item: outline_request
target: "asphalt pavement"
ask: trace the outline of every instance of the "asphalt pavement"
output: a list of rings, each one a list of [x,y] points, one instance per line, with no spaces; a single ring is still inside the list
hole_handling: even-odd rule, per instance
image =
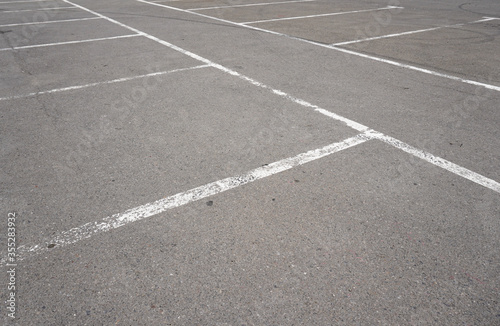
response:
[[[348,0],[196,0],[160,1],[138,0],[0,0],[0,222],[0,316],[6,325],[500,325],[500,5],[499,1]]]

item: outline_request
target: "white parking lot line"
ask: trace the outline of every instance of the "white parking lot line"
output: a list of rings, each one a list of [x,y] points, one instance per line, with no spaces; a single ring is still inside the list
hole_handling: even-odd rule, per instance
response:
[[[342,52],[353,55],[388,64],[399,67],[424,73],[435,76],[440,77],[476,86],[478,86],[497,91],[500,91],[500,86],[493,85],[479,82],[451,75],[438,72],[423,68],[402,63],[392,60],[381,58],[375,56],[369,55],[346,49],[323,44],[310,41],[305,41],[319,46],[333,49],[337,51]]]
[[[259,6],[270,5],[285,4],[303,2],[312,2],[317,0],[294,0],[292,1],[284,1],[276,2],[256,3],[250,4],[234,5],[218,6],[210,7],[192,8],[187,10],[194,11],[205,10],[218,9],[227,8],[244,7]]]
[[[200,65],[192,67],[175,69],[173,70],[157,72],[146,74],[128,77],[121,78],[112,80],[81,85],[72,86],[61,88],[54,89],[32,93],[0,98],[0,101],[8,100],[12,100],[31,97],[41,95],[61,92],[81,89],[103,85],[124,82],[133,80],[138,79],[151,77],[191,70],[203,68],[210,67],[209,65]]]
[[[402,7],[390,6],[386,6],[388,7],[373,9],[360,10],[352,11],[338,12],[313,15],[300,16],[281,18],[262,20],[239,23],[243,25],[267,22],[290,20],[292,20],[310,18],[341,15],[368,12],[384,10],[397,9],[402,9]]]
[[[27,12],[40,11],[49,11],[53,10],[70,9],[75,9],[76,7],[72,6],[74,7],[64,7],[46,8],[30,9],[12,10],[4,11],[0,11],[0,14],[7,13]]]
[[[442,168],[473,182],[500,193],[500,183],[485,177],[479,174],[442,158],[435,156],[432,154],[416,148],[392,137],[376,132],[372,132],[370,135],[374,138],[382,141],[409,154],[413,155],[434,165]]]
[[[363,133],[336,143],[291,157],[260,167],[238,176],[227,178],[210,183],[134,208],[128,210],[124,212],[107,217],[99,221],[87,223],[81,226],[60,233],[42,244],[20,246],[17,251],[19,260],[48,251],[55,247],[63,247],[91,237],[149,217],[157,215],[171,209],[179,207],[201,199],[227,191],[256,181],[313,161],[343,150],[363,143],[371,139],[367,133]],[[4,264],[7,259],[3,258],[0,263]]]
[[[62,20],[45,21],[37,22],[32,22],[20,23],[10,24],[0,25],[0,27],[12,27],[16,26],[33,25],[42,25],[56,23],[70,22],[81,21],[90,20],[101,19],[103,18],[97,17],[90,17],[88,18],[81,18]]]
[[[28,3],[39,2],[43,2],[54,1],[52,0],[21,0],[19,1],[6,1],[0,2],[0,4],[7,4],[24,3]]]
[[[61,42],[44,44],[31,45],[23,46],[19,46],[8,48],[0,48],[0,51],[18,50],[23,49],[36,48],[41,47],[56,46],[61,45],[76,44],[83,43],[100,41],[118,39],[123,38],[127,38],[141,36],[138,34],[128,34],[130,35],[125,35],[109,37],[91,39],[72,41]]]

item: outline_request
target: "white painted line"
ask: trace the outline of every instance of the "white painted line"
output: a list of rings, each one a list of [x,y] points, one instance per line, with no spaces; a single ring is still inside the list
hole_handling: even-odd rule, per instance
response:
[[[332,46],[338,46],[351,44],[380,39],[395,37],[400,36],[413,34],[430,31],[436,30],[446,27],[444,26],[439,26],[441,27],[436,27],[424,29],[410,31],[399,33],[383,35],[384,36],[373,37],[355,40],[353,41],[349,41],[330,44]]]
[[[192,11],[207,10],[216,9],[228,8],[241,7],[260,6],[269,5],[286,4],[290,3],[307,2],[312,2],[317,0],[294,0],[292,1],[284,1],[276,2],[258,3],[248,4],[236,5],[218,6],[210,7],[192,8],[187,10]]]
[[[380,36],[367,38],[351,41],[342,42],[331,44],[329,45],[334,46],[338,46],[351,44],[381,39],[413,34],[448,28],[458,27],[461,26],[489,21],[497,19],[498,18],[494,18],[484,17],[483,19],[475,21],[464,23],[449,25],[440,26],[431,28],[416,30],[399,33],[391,34]]]
[[[369,134],[373,139],[377,139],[417,157],[439,167],[485,187],[500,193],[500,184],[494,180],[485,177],[481,175],[442,158],[435,156],[432,154],[416,148],[392,137],[384,135],[378,132],[370,131]]]
[[[75,9],[75,7],[58,7],[56,8],[46,8],[30,9],[14,10],[4,11],[0,11],[0,14],[5,13],[9,13],[24,12],[41,11],[45,11],[65,9]]]
[[[369,128],[359,123],[321,108],[306,101],[296,98],[281,91],[270,87],[251,78],[229,69],[223,66],[184,49],[141,31],[86,8],[78,5],[76,6],[93,14],[144,36],[170,48],[222,71],[246,81],[254,85],[271,91],[275,94],[283,97],[305,107],[313,108],[315,111],[334,119],[342,122],[354,129],[365,133]],[[184,10],[159,4],[151,3],[144,0],[137,0],[137,1],[163,7],[173,8],[175,10],[186,11]],[[206,16],[195,12],[191,12],[194,14],[204,16]],[[488,187],[491,189],[497,191],[496,188]],[[67,0],[62,0],[68,3],[72,3]],[[335,48],[333,49],[344,50],[340,48]],[[484,186],[486,185],[482,183],[478,183]]]
[[[366,133],[362,133],[351,138],[291,157],[260,167],[238,176],[227,178],[207,184],[131,209],[124,212],[107,217],[99,221],[87,223],[81,226],[60,233],[41,244],[20,246],[17,250],[18,261],[22,259],[49,251],[49,244],[52,248],[66,246],[105,232],[157,215],[171,209],[179,207],[256,181],[308,163],[343,150],[364,143],[372,138]],[[4,264],[7,259],[3,258],[0,263]]]
[[[368,127],[349,119],[319,107],[319,106],[310,103],[301,99],[296,98],[284,92],[272,88],[259,82],[257,82],[250,78],[245,76],[239,76],[241,79],[246,80],[254,85],[271,91],[275,94],[287,99],[295,103],[305,107],[315,109],[313,110],[328,117],[344,123],[346,125],[358,131],[363,132],[370,129]]]
[[[200,65],[192,67],[176,69],[168,71],[157,72],[129,77],[122,78],[106,81],[87,84],[54,89],[21,95],[0,98],[0,101],[8,100],[12,100],[54,93],[75,90],[87,88],[97,86],[129,81],[137,79],[146,78],[150,77],[157,76],[179,72],[203,68],[210,67],[209,65]]]
[[[62,45],[75,44],[91,42],[109,40],[134,37],[140,36],[142,35],[137,34],[128,34],[130,35],[126,35],[110,37],[91,39],[84,40],[70,41],[54,43],[44,44],[21,46],[9,48],[0,48],[0,51],[5,51],[14,50],[25,49],[42,47],[55,46]]]
[[[24,3],[41,2],[43,2],[54,1],[52,0],[22,0],[18,1],[6,1],[0,2],[0,4],[7,4]]]
[[[386,6],[388,7],[373,9],[360,10],[352,11],[338,12],[332,13],[320,14],[314,15],[300,16],[281,18],[262,20],[239,23],[243,25],[267,22],[279,21],[290,20],[320,17],[331,16],[349,14],[366,12],[395,9],[402,8],[404,7]]]
[[[161,4],[153,3],[143,0],[136,0],[136,1],[173,10],[189,13],[214,20],[220,21],[226,23],[244,27],[250,29],[292,39],[298,41],[303,42],[322,47],[357,56],[376,61],[423,73],[456,81],[472,85],[478,86],[497,91],[500,91],[500,87],[493,85],[479,82],[441,73],[435,71],[393,61],[374,56],[368,55],[358,52],[349,50],[342,48],[316,42],[300,38],[277,32],[253,26],[246,25],[219,18],[214,17],[200,13],[186,10]],[[493,17],[484,17],[488,19]]]
[[[12,24],[0,25],[0,27],[10,27],[14,26],[33,25],[42,25],[54,23],[61,23],[66,22],[83,21],[88,20],[103,19],[99,17],[90,17],[88,18],[79,18],[75,19],[59,20],[48,21],[40,22],[34,22],[20,23]]]

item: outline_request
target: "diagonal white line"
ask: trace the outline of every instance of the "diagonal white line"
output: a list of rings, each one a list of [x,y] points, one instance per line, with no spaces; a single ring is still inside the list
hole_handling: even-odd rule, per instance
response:
[[[285,4],[301,2],[312,2],[317,0],[295,0],[293,1],[284,1],[276,2],[256,3],[251,4],[233,5],[221,6],[207,7],[195,8],[187,9],[190,11],[208,10],[215,9],[229,8],[242,7],[259,6],[270,5]]]
[[[9,48],[0,48],[0,51],[18,50],[23,49],[35,48],[42,47],[55,46],[62,45],[75,44],[91,42],[109,40],[134,37],[139,36],[141,36],[138,34],[129,34],[131,35],[126,35],[110,37],[91,39],[84,40],[70,41],[54,43],[44,44],[32,45],[24,46],[20,46]]]
[[[497,192],[500,193],[500,184],[494,180],[485,177],[479,174],[442,158],[435,156],[432,154],[416,148],[392,137],[384,135],[378,132],[368,132],[373,138],[384,142],[394,147],[404,151],[419,158],[453,173]]]
[[[32,22],[22,23],[10,24],[0,25],[0,27],[11,27],[15,26],[34,25],[42,25],[56,23],[68,22],[81,21],[92,20],[99,19],[103,19],[99,17],[89,17],[87,18],[81,18],[62,20],[45,21],[41,22]]]
[[[293,168],[363,143],[371,139],[367,133],[363,133],[336,143],[331,144],[321,148],[313,150],[260,167],[238,176],[227,178],[210,183],[134,208],[128,210],[124,212],[107,217],[99,221],[87,223],[81,226],[60,233],[41,244],[20,246],[17,250],[18,260],[22,260],[27,258],[50,250],[55,247],[61,247],[69,245],[113,229],[157,215],[171,209],[179,207],[201,199],[227,191],[256,181]],[[0,262],[2,265],[7,261],[4,257]]]
[[[448,79],[464,83],[471,85],[478,86],[497,91],[500,91],[500,86],[497,86],[463,78],[438,72],[423,68],[402,63],[392,60],[377,57],[342,48],[322,44],[309,41],[309,43],[328,48],[333,49],[337,51],[346,53],[376,61],[407,69],[416,71],[439,77]]]
[[[0,4],[7,4],[24,3],[28,3],[39,2],[43,2],[54,1],[52,0],[22,0],[20,1],[6,1],[0,2]]]
[[[320,17],[328,16],[332,16],[348,14],[367,12],[385,10],[393,9],[397,8],[401,8],[403,7],[386,6],[388,7],[373,9],[360,10],[352,11],[338,12],[332,13],[320,14],[314,15],[300,16],[281,18],[263,20],[244,22],[239,24],[251,24],[267,22],[279,21],[290,20]]]
[[[470,24],[485,22],[498,19],[499,18],[495,18],[486,17],[482,19],[470,22],[450,25],[439,26],[431,28],[416,30],[399,33],[389,34],[380,36],[361,39],[350,41],[342,42],[331,44],[331,46],[336,46],[345,45],[375,40],[394,37],[419,33],[447,28],[450,28],[462,26]]]
[[[11,100],[24,98],[53,93],[75,90],[87,88],[97,86],[116,83],[129,81],[137,79],[169,74],[177,72],[187,71],[201,68],[210,67],[209,65],[201,65],[192,67],[176,69],[168,71],[164,71],[135,76],[116,79],[108,81],[99,82],[87,84],[54,89],[26,94],[7,97],[0,98],[0,101],[7,100]]]

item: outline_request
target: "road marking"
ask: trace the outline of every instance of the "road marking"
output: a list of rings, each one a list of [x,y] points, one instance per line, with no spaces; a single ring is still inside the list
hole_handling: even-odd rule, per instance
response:
[[[438,72],[423,68],[402,63],[387,59],[385,59],[365,54],[346,49],[322,44],[314,42],[311,43],[338,51],[369,59],[376,61],[381,62],[399,67],[424,73],[431,75],[448,79],[476,86],[480,86],[491,90],[500,91],[500,86],[497,86],[463,78]]]
[[[190,11],[208,10],[215,9],[227,8],[242,7],[258,6],[269,5],[286,4],[290,3],[307,2],[312,2],[317,0],[294,0],[292,1],[283,1],[277,2],[257,3],[249,4],[235,5],[219,6],[211,7],[207,7],[195,8],[187,9]]]
[[[70,22],[79,21],[92,20],[99,19],[103,19],[99,17],[89,17],[87,18],[68,19],[66,20],[58,20],[39,22],[34,22],[20,23],[12,24],[0,25],[0,27],[10,27],[14,26],[33,25],[41,25],[55,23]]]
[[[21,95],[0,98],[0,101],[8,100],[12,100],[31,97],[41,95],[54,93],[75,90],[81,89],[103,85],[129,81],[137,79],[146,78],[150,77],[157,76],[179,72],[203,68],[210,67],[210,65],[199,65],[194,67],[175,69],[173,70],[157,72],[146,74],[129,77],[122,78],[106,81],[87,84],[54,89]]]
[[[308,102],[294,97],[286,93],[268,86],[255,80],[207,59],[191,52],[134,28],[84,7],[79,5],[74,4],[67,0],[62,0],[68,3],[72,4],[84,10],[130,30],[186,55],[231,75],[235,76],[256,86],[269,90],[275,94],[290,100],[305,107],[313,108],[315,111],[334,119],[342,122],[354,129],[365,133],[369,128],[359,123],[321,108]],[[482,176],[482,178],[492,181],[489,183],[477,183],[498,192],[496,187],[490,185],[499,184],[495,181]],[[144,0],[138,0],[136,1],[147,3],[158,6],[162,6],[169,7],[161,4],[150,3]],[[420,158],[421,158],[416,152],[407,152]],[[185,11],[194,14],[201,15],[200,13]],[[453,170],[446,169],[452,173]],[[463,174],[456,174],[463,177]],[[436,165],[442,167],[442,165],[434,164]],[[344,50],[340,48],[334,48],[337,49]],[[444,160],[439,158],[437,159]]]
[[[141,36],[138,34],[128,34],[130,35],[126,35],[110,37],[92,39],[73,41],[60,42],[56,43],[42,44],[34,45],[20,46],[8,48],[0,48],[0,51],[18,50],[22,49],[35,48],[42,47],[55,46],[62,45],[75,44],[91,42],[109,40],[134,37]]]
[[[239,23],[243,25],[267,22],[279,21],[290,20],[320,17],[331,16],[349,14],[367,12],[384,10],[395,9],[399,9],[404,7],[388,6],[387,7],[374,9],[359,10],[353,11],[338,12],[332,13],[320,14],[314,15],[300,16],[281,18],[262,20],[246,22]]]
[[[128,210],[122,213],[116,214],[95,222],[90,222],[78,227],[60,233],[41,244],[20,246],[17,250],[18,260],[22,260],[32,256],[52,250],[51,248],[66,246],[105,232],[157,215],[171,209],[179,207],[256,181],[305,164],[343,150],[364,143],[372,138],[366,132],[339,142],[335,143],[269,164],[252,170],[242,175],[227,178],[213,182],[134,208]],[[6,258],[2,258],[1,264],[6,263]]]
[[[392,137],[384,135],[378,132],[370,132],[370,136],[376,139],[388,144],[403,151],[444,169],[473,182],[500,193],[500,183],[458,165],[442,158],[435,156],[432,154],[416,148]]]
[[[44,8],[32,9],[14,10],[4,11],[0,11],[0,14],[4,13],[8,13],[25,12],[39,11],[52,10],[69,9],[75,9],[75,7],[58,7],[56,8]]]
[[[52,0],[23,0],[19,1],[8,1],[0,2],[0,4],[7,4],[24,3],[41,2],[43,2],[54,1]]]
[[[441,73],[427,69],[401,63],[391,60],[384,59],[379,57],[368,55],[358,52],[317,42],[304,39],[273,31],[253,26],[246,25],[223,19],[214,17],[197,12],[194,12],[161,4],[154,3],[144,0],[136,0],[136,1],[147,4],[162,7],[173,10],[192,14],[226,23],[244,27],[253,30],[267,33],[278,36],[284,37],[322,47],[349,54],[384,63],[415,71],[464,83],[498,91],[500,91],[500,87],[493,85],[475,81]],[[495,18],[493,17],[484,17],[487,18]]]
[[[329,45],[334,46],[338,46],[351,44],[380,39],[395,37],[430,31],[437,30],[445,28],[450,28],[462,26],[472,24],[484,22],[499,19],[497,18],[483,17],[483,19],[475,21],[464,23],[449,25],[440,26],[431,28],[416,30],[399,33],[391,34],[380,36],[361,39],[356,40],[352,41],[341,42],[332,44]]]

